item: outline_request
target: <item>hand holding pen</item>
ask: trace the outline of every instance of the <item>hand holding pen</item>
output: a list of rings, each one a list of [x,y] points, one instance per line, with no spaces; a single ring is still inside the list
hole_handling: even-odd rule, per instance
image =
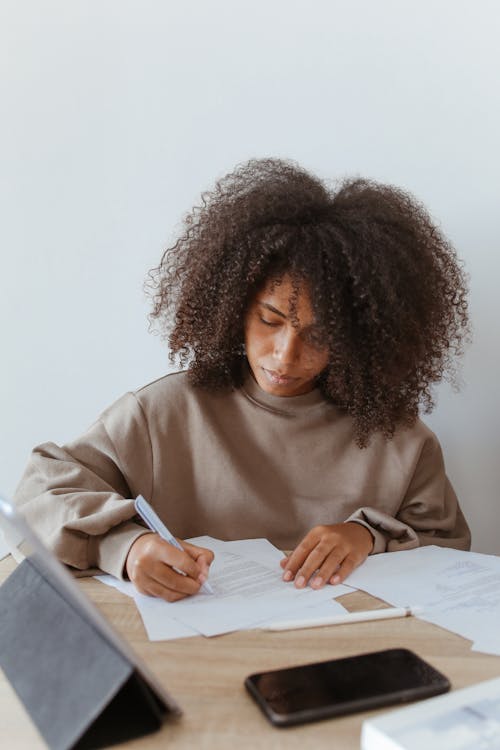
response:
[[[171,534],[148,503],[140,495],[135,502],[136,511],[156,534],[146,534],[138,538],[131,547],[126,562],[126,570],[130,579],[141,593],[162,598],[170,602],[195,594],[201,590],[212,594],[212,589],[206,581],[211,563],[214,557],[213,551],[185,542],[181,545]]]

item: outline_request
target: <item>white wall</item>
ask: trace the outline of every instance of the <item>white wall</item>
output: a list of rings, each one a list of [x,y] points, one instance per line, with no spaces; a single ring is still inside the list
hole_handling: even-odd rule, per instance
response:
[[[350,0],[184,0],[174,3],[167,0],[2,0],[0,7],[0,129],[1,251],[0,488],[11,495],[33,445],[47,439],[61,442],[78,435],[115,397],[164,373],[168,359],[159,339],[148,334],[142,283],[148,269],[156,263],[182,215],[215,179],[248,157],[272,155],[293,158],[325,178],[358,174],[404,186],[424,201],[455,244],[471,276],[471,308],[476,337],[463,363],[463,391],[457,395],[446,386],[440,389],[438,407],[429,421],[442,440],[449,471],[473,530],[474,549],[500,553],[497,517],[500,454],[498,385],[500,369],[496,320],[500,314],[498,232],[500,6],[493,0]]]

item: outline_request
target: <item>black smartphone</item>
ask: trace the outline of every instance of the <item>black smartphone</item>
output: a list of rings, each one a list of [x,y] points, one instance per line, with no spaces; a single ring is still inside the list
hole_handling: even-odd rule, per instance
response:
[[[337,659],[253,674],[246,678],[245,686],[267,717],[274,725],[282,727],[373,709],[392,704],[404,703],[444,693],[450,689],[450,681],[411,650],[396,648]]]

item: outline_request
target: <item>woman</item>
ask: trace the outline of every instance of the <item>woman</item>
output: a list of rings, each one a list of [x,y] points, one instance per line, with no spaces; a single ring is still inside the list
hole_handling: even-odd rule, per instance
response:
[[[173,361],[176,355],[185,371],[169,375],[117,401],[81,438],[61,448],[49,442],[35,449],[17,492],[17,502],[64,562],[85,572],[96,567],[119,576],[128,576],[140,591],[172,601],[196,592],[207,577],[213,553],[185,542],[181,552],[137,523],[132,498],[142,493],[179,538],[208,534],[224,539],[265,536],[281,548],[294,550],[282,564],[284,582],[318,587],[343,581],[369,554],[432,544],[468,549],[471,536],[447,476],[438,440],[418,418],[420,408],[427,412],[433,407],[431,388],[446,375],[453,376],[453,356],[460,353],[468,332],[465,278],[454,252],[421,205],[402,190],[364,180],[346,181],[335,191],[293,163],[271,159],[250,161],[222,179],[185,218],[183,233],[150,275],[149,290],[153,300],[152,317],[168,340]]]

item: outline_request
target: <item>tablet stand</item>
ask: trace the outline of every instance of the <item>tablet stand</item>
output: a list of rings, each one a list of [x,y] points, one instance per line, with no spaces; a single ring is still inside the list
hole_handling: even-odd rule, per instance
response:
[[[169,709],[130,659],[108,639],[51,575],[32,559],[26,558],[13,572],[0,588],[0,665],[51,750],[88,750],[120,742],[157,730]]]

